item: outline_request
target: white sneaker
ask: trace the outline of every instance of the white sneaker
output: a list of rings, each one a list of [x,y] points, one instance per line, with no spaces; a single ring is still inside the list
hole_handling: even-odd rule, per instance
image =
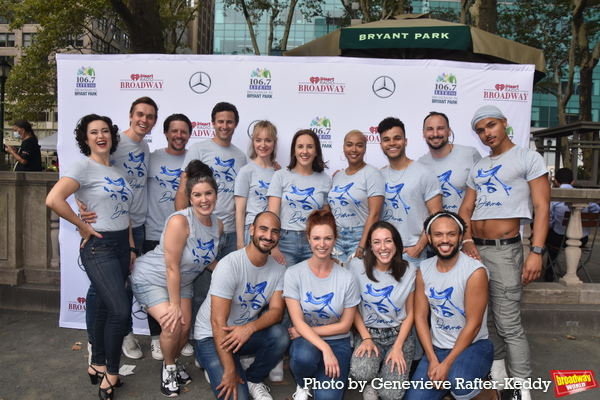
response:
[[[509,378],[508,377],[505,365],[505,359],[501,359],[499,360],[494,360],[490,372],[490,380],[497,382],[497,387],[498,391],[503,391],[505,388],[504,381],[505,383],[505,378]]]
[[[249,356],[243,356],[239,358],[240,362],[241,365],[244,370],[248,369],[254,362],[255,361],[255,357]]]
[[[365,389],[363,392],[363,400],[377,400],[379,399],[377,391],[374,389],[372,385],[368,384],[367,384]]]
[[[513,395],[510,400],[531,400],[531,394],[529,389],[525,389],[521,388],[522,389],[514,389],[513,391]],[[515,382],[519,382],[521,385],[526,380],[522,378],[514,378]]]
[[[92,345],[89,341],[87,344],[88,358],[88,366],[92,365],[91,364],[92,356]]]
[[[199,362],[195,357],[194,359],[194,363],[197,368],[201,369],[201,366]]]
[[[161,392],[165,397],[175,397],[179,395],[179,385],[177,379],[177,369],[175,365],[166,366],[163,361],[162,369]]]
[[[296,392],[293,394],[292,399],[295,400],[308,400],[308,398],[312,396],[309,389],[305,389],[297,385]]]
[[[208,373],[207,370],[204,370],[204,375],[206,380],[210,385],[210,378]]]
[[[283,381],[284,377],[284,373],[283,368],[284,361],[282,358],[275,367],[270,371],[269,376],[268,374],[269,378],[272,382],[279,382]]]
[[[143,354],[137,339],[135,339],[132,332],[131,332],[125,336],[123,342],[122,346],[122,350],[125,356],[131,359],[139,359],[143,357]]]
[[[189,343],[186,343],[186,344],[182,350],[181,351],[181,355],[186,356],[193,356],[194,354],[194,350],[193,346]]]
[[[153,359],[162,361],[164,359],[160,345],[160,340],[158,339],[152,339],[151,342],[151,354]]]
[[[253,383],[248,381],[248,388],[250,396],[255,400],[273,400],[272,396],[269,394],[270,388],[261,382],[262,383]]]

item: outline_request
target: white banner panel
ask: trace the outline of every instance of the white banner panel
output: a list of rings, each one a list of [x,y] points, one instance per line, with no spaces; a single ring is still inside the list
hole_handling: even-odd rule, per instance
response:
[[[293,57],[182,55],[78,55],[57,54],[59,124],[58,151],[62,172],[81,157],[72,132],[81,116],[92,113],[109,116],[123,131],[129,126],[128,115],[131,103],[140,96],[151,96],[159,106],[158,123],[147,139],[151,150],[167,146],[161,127],[165,118],[174,113],[183,113],[193,121],[193,135],[188,145],[213,137],[210,112],[217,102],[226,101],[236,105],[240,114],[240,121],[232,142],[244,151],[248,150],[248,136],[256,120],[267,119],[277,125],[279,139],[277,160],[283,166],[288,165],[292,135],[299,129],[314,129],[320,136],[325,159],[329,164],[329,174],[346,167],[342,152],[343,138],[349,130],[358,129],[367,135],[369,143],[365,161],[380,168],[388,162],[379,147],[378,122],[389,116],[399,117],[404,123],[408,140],[407,156],[415,160],[429,150],[422,136],[423,120],[431,110],[448,114],[456,143],[477,147],[483,155],[488,151],[471,129],[470,121],[476,109],[485,104],[497,105],[507,117],[512,141],[528,148],[534,66],[466,63],[435,60],[400,60],[329,57]],[[60,232],[61,254],[61,327],[85,328],[85,297],[89,283],[78,259],[79,235],[71,224],[61,220]],[[145,315],[134,303],[134,331],[147,334]]]

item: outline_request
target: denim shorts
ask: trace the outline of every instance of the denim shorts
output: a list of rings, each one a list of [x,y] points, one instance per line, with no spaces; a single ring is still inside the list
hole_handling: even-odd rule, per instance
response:
[[[145,309],[149,308],[162,303],[169,302],[168,288],[146,283],[142,284],[138,284],[132,283],[131,286],[134,294],[139,304]],[[193,286],[192,283],[180,288],[180,298],[192,299],[193,295]]]

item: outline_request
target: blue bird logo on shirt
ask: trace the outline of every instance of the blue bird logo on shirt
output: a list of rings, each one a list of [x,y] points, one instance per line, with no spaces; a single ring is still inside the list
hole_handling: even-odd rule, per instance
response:
[[[333,207],[335,204],[335,200],[339,201],[341,206],[346,206],[350,204],[350,202],[345,196],[345,195],[354,203],[356,207],[359,207],[361,202],[355,199],[351,196],[349,192],[355,182],[352,182],[347,185],[342,187],[336,184],[335,188],[331,191],[334,193],[339,193],[341,195],[334,197],[329,196],[329,201]]]
[[[449,197],[453,194],[452,193],[446,186],[447,185],[452,189],[453,189],[458,196],[462,199],[462,194],[463,196],[464,191],[457,188],[450,183],[450,179],[452,174],[452,170],[449,170],[438,176],[438,179],[441,184],[443,195],[444,198]]]
[[[166,188],[170,184],[172,190],[177,190],[179,186],[179,181],[181,173],[181,168],[171,170],[165,166],[161,166],[161,172],[157,175],[155,177],[161,187]],[[166,176],[164,179],[160,179],[162,175]]]
[[[429,298],[437,300],[445,300],[442,304],[435,305],[434,310],[436,314],[440,312],[445,317],[453,317],[454,313],[451,308],[447,306],[447,302],[448,303],[465,318],[465,312],[454,304],[451,300],[451,298],[454,288],[450,287],[440,292],[436,291],[432,286],[430,289],[430,294]]]
[[[137,177],[144,177],[146,173],[145,154],[146,153],[142,152],[138,155],[130,152],[128,155],[128,162],[124,162],[123,165],[127,172],[127,175],[131,176],[135,176],[137,172]]]
[[[202,263],[202,265],[206,266],[213,262],[216,257],[215,250],[214,238],[207,242],[202,242],[202,239],[197,239],[197,245],[192,251],[194,258],[194,263],[198,264]]]
[[[237,173],[235,170],[235,158],[227,160],[223,160],[219,157],[215,157],[215,167],[224,167],[222,168],[216,169],[212,167],[210,168],[213,170],[215,179],[218,180],[224,179],[228,182],[233,182]]]
[[[264,281],[253,286],[250,282],[246,283],[244,294],[238,296],[238,300],[240,301],[240,306],[244,311],[233,323],[237,325],[244,324],[253,320],[257,319],[260,310],[269,303],[264,294],[267,287],[267,281]],[[247,294],[252,295],[250,299],[246,300]],[[255,314],[251,317],[249,316]]]
[[[382,304],[386,301],[391,305],[397,316],[402,309],[395,306],[391,300],[390,297],[394,287],[393,285],[388,286],[380,289],[374,288],[372,284],[367,284],[365,293],[373,297],[382,297],[382,299],[376,302],[369,303],[366,299],[364,302],[365,307],[369,310],[373,310],[373,306],[375,306],[378,312],[387,314],[389,310],[386,305]]]
[[[340,317],[331,306],[332,301],[334,297],[334,293],[332,292],[319,297],[318,296],[314,296],[312,292],[306,292],[306,299],[303,303],[309,303],[315,305],[322,305],[322,308],[317,308],[310,310],[303,308],[304,314],[306,317],[311,318],[313,313],[317,313],[318,319],[329,319],[332,317],[326,309],[327,309],[334,315],[339,319]],[[322,325],[315,321],[310,321],[313,323],[307,322],[312,326]]]
[[[104,178],[109,186],[105,186],[103,187],[105,191],[111,193],[110,198],[116,201],[120,196],[120,201],[126,202],[130,197],[133,201],[133,192],[129,188],[126,183],[124,178],[120,178],[113,180],[108,177]],[[110,186],[116,186],[115,190],[111,189]]]
[[[392,186],[388,183],[386,183],[385,188],[386,193],[394,194],[394,196],[386,197],[386,200],[389,200],[391,202],[391,206],[395,209],[399,208],[401,203],[403,205],[406,215],[411,207],[403,201],[401,196],[401,192],[404,187],[404,183],[401,183],[395,186]],[[387,206],[387,201],[385,203]]]
[[[498,172],[502,167],[502,165],[499,165],[486,171],[480,168],[477,172],[477,178],[488,178],[488,180],[481,184],[476,184],[477,191],[482,192],[485,187],[487,193],[492,193],[497,192],[496,183],[491,180],[494,179],[498,183],[499,183],[506,193],[507,196],[510,196],[510,192],[512,189],[512,187],[505,184],[497,177]]]
[[[304,189],[300,189],[295,186],[292,186],[292,195],[299,197],[299,199],[295,199],[287,194],[285,199],[289,202],[289,206],[294,209],[300,207],[306,211],[315,209],[319,209],[322,207],[314,197],[315,188],[311,187]],[[314,203],[314,207],[310,202]]]
[[[254,192],[258,197],[258,199],[262,202],[263,202],[267,203],[267,199],[266,194],[269,188],[270,184],[270,182],[266,182],[262,180],[258,180],[258,185],[259,183],[258,189],[255,189]],[[259,191],[259,189],[266,189],[263,191]],[[266,205],[264,210],[266,211]]]

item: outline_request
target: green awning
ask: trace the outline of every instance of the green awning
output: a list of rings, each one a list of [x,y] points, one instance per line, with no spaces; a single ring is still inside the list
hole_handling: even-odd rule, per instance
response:
[[[459,50],[467,51],[471,43],[471,34],[468,26],[425,26],[421,27],[396,27],[374,28],[368,29],[342,28],[339,45],[339,49],[363,49],[386,48],[429,48]]]

